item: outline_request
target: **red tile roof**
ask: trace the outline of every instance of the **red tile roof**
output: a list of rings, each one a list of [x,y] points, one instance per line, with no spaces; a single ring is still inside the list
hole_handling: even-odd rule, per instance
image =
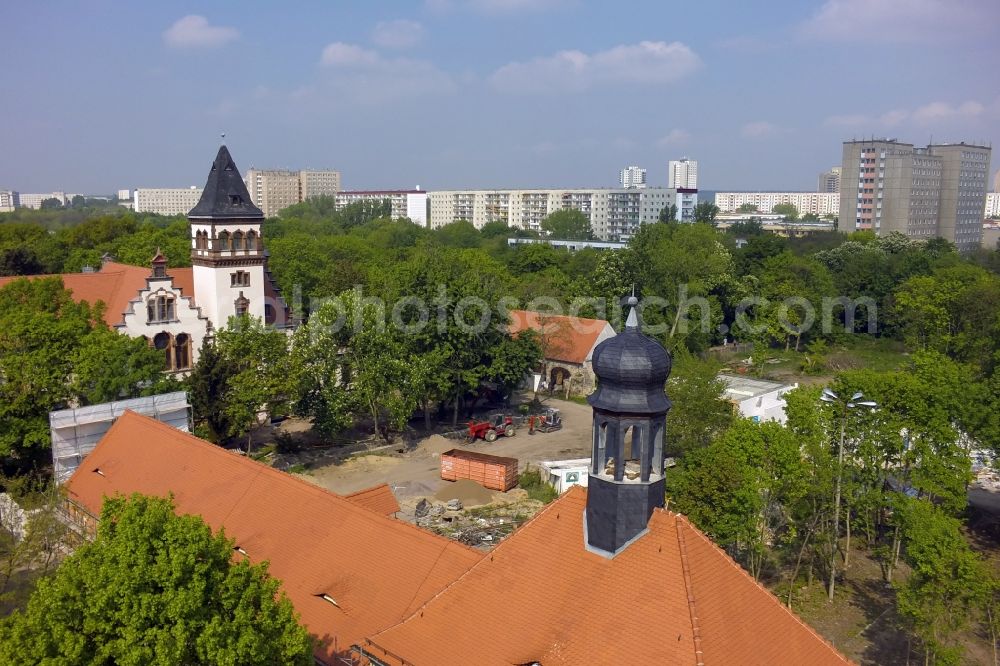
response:
[[[479,560],[482,553],[393,518],[386,517],[300,479],[232,453],[155,420],[128,411],[120,417],[67,483],[68,497],[98,515],[105,496],[138,492],[158,496],[173,494],[177,512],[200,515],[214,529],[223,528],[252,561],[270,561],[270,573],[283,582],[283,587],[309,630],[323,641],[318,654],[327,660],[365,637],[399,622]],[[337,606],[322,598],[322,594],[334,599]]]
[[[682,516],[658,509],[651,519],[648,532],[611,560],[586,549],[583,525],[587,491],[576,486],[508,538],[458,580],[401,623],[370,637],[365,649],[385,663],[424,666],[471,663],[484,666],[538,663],[547,666],[578,664],[691,664],[759,666],[778,664],[820,666],[850,663],[756,582]]]
[[[388,484],[381,484],[343,496],[357,505],[380,514],[391,516],[402,509]]]
[[[69,289],[77,302],[86,302],[94,306],[99,300],[106,305],[104,318],[109,327],[123,323],[124,313],[128,308],[131,300],[137,297],[139,291],[146,287],[146,278],[151,275],[151,268],[106,261],[97,273],[74,273],[58,274],[62,279],[65,288]],[[194,297],[193,272],[191,267],[168,269],[168,275],[174,279],[174,285],[180,289],[183,296]],[[0,277],[0,288],[20,277]],[[25,277],[32,279],[51,276],[34,275]]]
[[[607,321],[594,319],[545,314],[534,311],[512,310],[510,313],[512,322],[509,329],[513,335],[529,328],[541,334],[544,358],[578,364],[582,364],[589,358],[601,335],[610,325]]]

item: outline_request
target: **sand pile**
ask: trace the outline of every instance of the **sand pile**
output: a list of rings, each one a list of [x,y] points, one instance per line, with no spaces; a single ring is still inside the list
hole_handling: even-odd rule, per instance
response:
[[[436,454],[440,454],[455,448],[459,447],[459,440],[449,439],[441,435],[436,434],[425,439],[418,447],[419,450],[430,453]]]
[[[468,479],[461,479],[454,482],[447,483],[435,494],[435,498],[440,501],[447,501],[453,499],[459,499],[465,507],[483,505],[491,503],[493,499],[493,491],[487,489],[475,482]]]

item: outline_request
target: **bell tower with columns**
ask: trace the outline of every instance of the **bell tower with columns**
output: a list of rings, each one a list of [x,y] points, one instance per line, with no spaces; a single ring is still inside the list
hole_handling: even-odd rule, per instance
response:
[[[231,316],[245,315],[265,319],[265,255],[261,231],[264,215],[252,202],[245,184],[226,146],[222,144],[211,167],[203,193],[198,203],[189,213],[195,302],[216,330],[224,328]]]
[[[624,332],[599,344],[593,353],[593,368],[598,380],[597,390],[587,398],[593,410],[593,440],[585,523],[585,532],[588,549],[612,558],[645,532],[653,510],[665,505],[664,458],[665,419],[671,404],[665,392],[665,384],[671,369],[671,356],[657,341],[641,333],[636,308],[637,301],[634,296],[629,299],[630,310]]]

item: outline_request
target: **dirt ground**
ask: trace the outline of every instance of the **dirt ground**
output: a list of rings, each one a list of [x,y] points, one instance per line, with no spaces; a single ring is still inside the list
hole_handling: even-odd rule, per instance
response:
[[[376,455],[357,455],[342,462],[323,465],[309,470],[301,477],[339,494],[347,494],[382,483],[390,485],[404,509],[402,518],[412,518],[407,510],[421,497],[432,498],[447,482],[440,478],[440,454],[454,447],[518,459],[520,471],[543,460],[590,457],[592,413],[590,407],[550,397],[542,402],[561,410],[564,424],[562,429],[553,433],[529,435],[527,427],[520,428],[513,438],[502,437],[493,443],[478,440],[472,444],[436,435],[421,440],[415,448],[404,453],[389,452]]]

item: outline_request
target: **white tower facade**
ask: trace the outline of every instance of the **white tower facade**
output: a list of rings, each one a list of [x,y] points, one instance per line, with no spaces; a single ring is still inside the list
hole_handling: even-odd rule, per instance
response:
[[[685,158],[678,160],[672,160],[668,162],[668,187],[671,188],[697,190],[698,161]]]
[[[196,304],[217,330],[226,326],[231,316],[247,315],[265,320],[265,257],[261,228],[264,217],[262,211],[253,204],[240,174],[227,148],[223,144],[218,152],[199,202],[189,213],[194,288]]]

